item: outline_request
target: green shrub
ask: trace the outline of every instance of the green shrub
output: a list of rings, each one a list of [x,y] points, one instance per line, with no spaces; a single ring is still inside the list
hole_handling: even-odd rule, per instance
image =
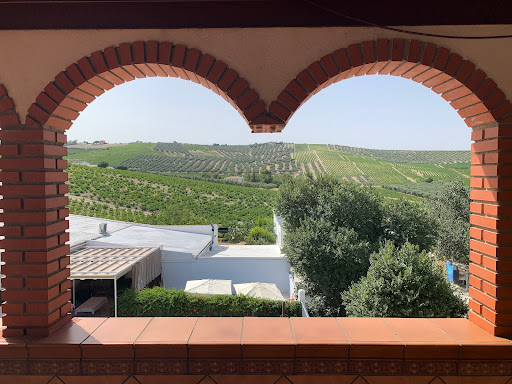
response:
[[[107,168],[109,165],[109,163],[107,162],[99,162],[97,166],[101,168]]]
[[[294,269],[295,273],[301,277],[302,286],[311,298],[317,297],[312,314],[316,316],[341,316],[345,314],[340,294],[349,287],[351,283],[356,281],[366,273],[369,264],[370,246],[368,242],[362,241],[354,230],[343,227],[337,227],[329,221],[322,219],[316,219],[308,217],[302,220],[300,227],[290,229],[286,234],[284,251]],[[308,304],[308,308],[313,308],[313,305]]]
[[[276,240],[276,236],[272,233],[266,229],[259,226],[256,226],[250,230],[247,236],[247,244],[258,245],[271,244],[275,244]]]
[[[435,260],[424,251],[420,252],[418,246],[406,243],[400,247],[395,247],[392,242],[387,242],[378,252],[371,255],[368,273],[341,295],[348,316],[369,317],[464,317],[467,313],[468,309],[463,299],[455,293]]]
[[[156,287],[139,291],[128,289],[122,292],[118,298],[118,316],[125,317],[220,317],[280,317],[282,312],[282,302],[241,295],[234,296],[230,295],[198,296],[189,294],[182,290],[171,290],[160,287]],[[285,303],[286,316],[301,317],[301,305],[299,301]]]

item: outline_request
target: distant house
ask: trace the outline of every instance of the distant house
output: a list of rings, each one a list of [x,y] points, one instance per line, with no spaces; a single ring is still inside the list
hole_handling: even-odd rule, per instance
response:
[[[106,141],[104,140],[100,140],[98,141],[94,141],[93,144],[101,145],[106,144]]]
[[[230,176],[223,179],[225,180],[229,180],[241,183],[245,182],[244,181],[244,177],[240,176]]]

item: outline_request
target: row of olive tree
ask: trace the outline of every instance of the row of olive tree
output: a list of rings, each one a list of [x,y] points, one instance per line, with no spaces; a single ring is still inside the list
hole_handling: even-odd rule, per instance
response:
[[[284,251],[311,298],[309,305],[311,314],[325,316],[351,315],[366,316],[462,316],[467,310],[465,304],[453,292],[443,275],[427,252],[439,247],[442,231],[438,202],[431,210],[424,205],[403,200],[384,202],[371,188],[325,176],[314,178],[310,175],[299,178],[288,178],[280,188],[276,206],[277,213],[285,219],[286,234]],[[439,305],[442,300],[447,304]]]

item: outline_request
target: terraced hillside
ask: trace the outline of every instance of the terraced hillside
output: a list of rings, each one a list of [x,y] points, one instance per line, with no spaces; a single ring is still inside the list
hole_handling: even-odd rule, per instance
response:
[[[223,177],[233,175],[250,175],[270,171],[273,175],[286,174],[299,175],[307,172],[317,175],[323,173],[331,174],[345,180],[380,185],[394,185],[421,184],[425,182],[459,180],[469,185],[469,151],[405,151],[375,150],[334,145],[273,143],[244,145],[205,145],[174,143],[136,143],[95,150],[76,149],[69,146],[70,161],[82,161],[94,164],[104,161],[115,167],[122,166],[138,171],[159,173],[214,174]]]
[[[298,173],[297,163],[292,159],[293,145],[273,143],[238,146],[216,145],[211,146],[189,145],[184,145],[177,143],[157,143],[154,147],[152,152],[157,152],[168,156],[160,156],[153,154],[144,154],[125,160],[120,164],[131,169],[147,172],[190,173],[214,173],[228,175],[240,175],[253,173],[260,173],[265,170],[269,170],[273,173]]]
[[[379,185],[421,183],[427,181],[443,181],[460,180],[469,185],[469,176],[470,166],[469,162],[459,162],[449,163],[445,161],[438,163],[421,163],[422,159],[426,159],[431,151],[397,151],[396,157],[392,157],[391,151],[385,155],[391,160],[386,160],[355,153],[342,151],[339,146],[323,145],[309,145],[296,145],[294,157],[302,168],[306,168],[306,164],[314,164],[315,171],[318,169],[346,180],[364,183],[371,183]],[[450,154],[445,157],[438,153],[435,157],[439,160],[448,159],[463,159],[462,151],[438,151]],[[413,159],[418,158],[416,163],[398,161],[404,158]],[[410,156],[406,152],[413,152]],[[364,152],[364,148],[359,151]]]
[[[409,163],[441,164],[460,163],[465,163],[470,162],[470,151],[425,151],[403,150],[383,150],[360,148],[336,145],[328,145],[329,149],[356,154],[392,162]]]

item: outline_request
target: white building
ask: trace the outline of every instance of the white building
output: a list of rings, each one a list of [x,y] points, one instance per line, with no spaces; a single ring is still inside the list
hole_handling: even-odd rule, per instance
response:
[[[165,288],[184,289],[188,280],[209,279],[223,279],[232,280],[233,284],[254,282],[275,283],[285,298],[293,293],[293,280],[290,273],[290,265],[286,257],[282,254],[278,245],[218,245],[218,225],[182,226],[170,226],[148,225],[74,215],[70,215],[70,240],[72,251],[81,247],[160,247],[162,255],[162,281]],[[100,232],[99,226],[106,223],[106,231]]]

